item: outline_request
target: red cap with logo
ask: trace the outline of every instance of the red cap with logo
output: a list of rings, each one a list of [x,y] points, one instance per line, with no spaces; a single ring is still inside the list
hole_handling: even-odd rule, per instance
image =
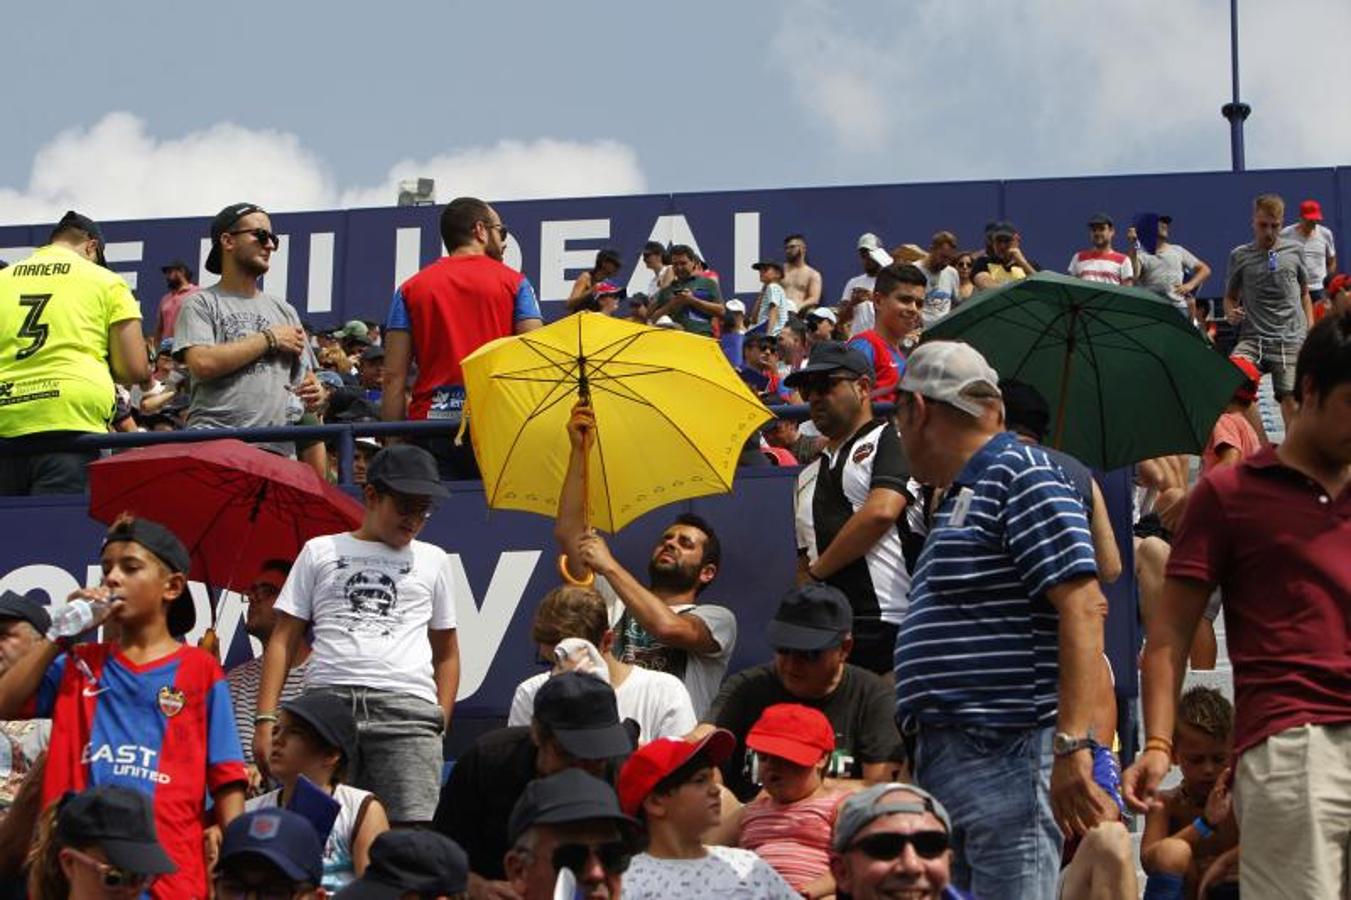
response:
[[[782,758],[801,766],[814,766],[835,749],[835,730],[825,715],[818,710],[799,704],[782,703],[767,707],[751,729],[746,739],[747,747],[760,753]]]
[[[658,738],[645,745],[632,754],[620,770],[617,786],[621,809],[627,815],[636,815],[646,797],[660,781],[672,774],[701,751],[706,750],[705,756],[710,765],[719,766],[729,758],[736,748],[736,737],[727,729],[716,729],[699,741],[693,742],[677,738]]]
[[[1319,202],[1312,199],[1301,201],[1300,208],[1300,218],[1314,222],[1321,222],[1323,218]]]

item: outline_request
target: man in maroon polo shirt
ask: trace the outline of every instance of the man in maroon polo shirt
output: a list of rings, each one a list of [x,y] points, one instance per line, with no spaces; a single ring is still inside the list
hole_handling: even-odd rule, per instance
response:
[[[1147,746],[1123,779],[1127,798],[1139,810],[1158,803],[1158,782],[1168,772],[1177,698],[1192,637],[1214,585],[1222,589],[1229,652],[1234,668],[1236,697],[1234,795],[1241,836],[1240,893],[1246,897],[1348,898],[1348,850],[1351,846],[1351,655],[1348,651],[1348,623],[1351,619],[1351,313],[1328,317],[1310,331],[1297,359],[1295,393],[1298,404],[1284,443],[1207,474],[1195,488],[1174,542],[1160,611],[1150,620],[1142,673]]]

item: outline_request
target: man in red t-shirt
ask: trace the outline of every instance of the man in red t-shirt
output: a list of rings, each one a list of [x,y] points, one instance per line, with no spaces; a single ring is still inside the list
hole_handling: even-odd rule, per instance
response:
[[[1193,634],[1214,586],[1221,586],[1235,683],[1234,794],[1241,838],[1240,893],[1248,897],[1347,897],[1348,798],[1351,794],[1351,669],[1347,625],[1351,618],[1351,313],[1327,318],[1309,332],[1296,361],[1294,395],[1299,404],[1280,447],[1268,447],[1234,465],[1213,470],[1197,484],[1174,540],[1162,605],[1147,623],[1148,636],[1141,669],[1147,745],[1124,779],[1126,797],[1140,811],[1158,803],[1158,785],[1169,769],[1177,696]]]
[[[466,397],[460,361],[479,347],[495,339],[532,330],[542,325],[539,303],[527,278],[501,262],[508,232],[496,210],[482,200],[463,196],[450,202],[440,216],[440,232],[448,255],[422,269],[396,289],[384,330],[385,355],[381,415],[383,420],[459,418]],[[478,474],[468,440],[456,447],[447,435],[420,442],[437,457],[444,478],[476,478]],[[409,370],[413,360],[419,369],[410,404],[405,409]]]

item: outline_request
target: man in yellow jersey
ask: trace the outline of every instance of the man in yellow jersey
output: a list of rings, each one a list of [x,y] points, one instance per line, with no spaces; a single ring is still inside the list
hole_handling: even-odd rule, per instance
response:
[[[115,407],[114,381],[130,386],[149,378],[149,363],[141,328],[140,306],[121,276],[105,267],[103,236],[96,222],[71,210],[57,223],[46,246],[0,272],[0,496],[81,493],[87,484],[85,466],[98,451],[50,451],[50,440],[85,433],[105,433]]]

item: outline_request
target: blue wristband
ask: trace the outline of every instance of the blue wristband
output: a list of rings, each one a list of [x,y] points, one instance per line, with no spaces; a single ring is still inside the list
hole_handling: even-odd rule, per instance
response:
[[[1192,823],[1195,830],[1199,833],[1202,838],[1210,838],[1216,830],[1206,822],[1203,816],[1198,816]]]

